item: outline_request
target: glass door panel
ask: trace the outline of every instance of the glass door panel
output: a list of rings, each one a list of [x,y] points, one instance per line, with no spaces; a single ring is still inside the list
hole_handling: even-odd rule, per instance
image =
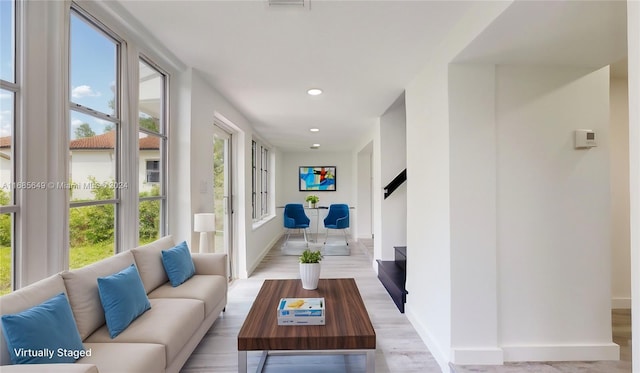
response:
[[[214,134],[213,149],[214,161],[213,178],[214,194],[214,210],[216,217],[215,248],[215,252],[223,253],[227,253],[230,263],[233,259],[232,236],[231,185],[231,156],[231,134],[219,127],[214,125]],[[231,265],[228,274],[232,277],[231,269]]]

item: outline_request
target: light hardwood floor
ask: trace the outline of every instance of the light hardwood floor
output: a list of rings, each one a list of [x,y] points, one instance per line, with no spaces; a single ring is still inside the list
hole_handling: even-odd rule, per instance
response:
[[[372,266],[372,243],[366,241],[350,243],[351,256],[324,256],[321,277],[328,278],[354,277],[359,288],[377,335],[376,372],[418,372],[422,373],[441,372],[440,368],[405,316],[399,312],[377,278]],[[181,373],[212,372],[237,372],[237,334],[264,280],[271,278],[299,278],[297,256],[283,255],[278,242],[270,251],[249,279],[233,281],[230,285],[227,310],[213,325],[182,369]],[[269,357],[263,371],[288,373],[309,372],[364,372],[364,358],[360,356],[276,356]],[[620,373],[632,372],[629,361],[620,362],[573,363],[529,363],[507,364],[503,366],[475,366],[455,367],[457,373],[477,372],[498,373],[530,372],[553,373],[563,372]],[[255,371],[260,358],[260,353],[250,353],[248,365],[250,373]]]
[[[376,372],[440,372],[439,367],[405,316],[398,311],[388,294],[377,278],[372,266],[372,259],[365,253],[367,248],[356,242],[350,242],[351,256],[326,256],[322,262],[321,278],[355,278],[376,332],[377,341],[376,362]],[[299,278],[298,256],[283,256],[277,243],[249,279],[243,280],[236,280],[230,285],[227,309],[223,316],[217,320],[184,366],[182,373],[207,372],[237,372],[237,334],[264,279],[275,278]],[[263,372],[364,372],[364,356],[332,356],[305,356],[270,356]],[[248,370],[254,372],[260,357],[260,353],[250,353]]]

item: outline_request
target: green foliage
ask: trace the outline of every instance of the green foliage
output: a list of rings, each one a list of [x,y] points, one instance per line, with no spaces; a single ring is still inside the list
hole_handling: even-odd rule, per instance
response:
[[[69,269],[74,269],[83,267],[87,265],[112,256],[114,255],[114,241],[113,239],[93,245],[84,245],[70,248],[69,257]]]
[[[0,246],[11,246],[11,219],[10,214],[0,214]],[[4,206],[9,204],[10,200],[9,193],[1,188],[0,191],[0,206]]]
[[[315,251],[311,251],[310,249],[306,249],[299,258],[301,264],[302,263],[318,263],[324,258],[319,250]]]
[[[0,189],[0,206],[8,205],[10,201],[10,197],[8,192],[3,189]]]
[[[305,201],[308,202],[312,202],[310,203],[314,204],[318,202],[319,202],[319,197],[315,195],[310,195],[306,197]]]
[[[113,240],[114,232],[114,204],[80,207],[70,209],[70,218],[69,222],[70,236],[70,243],[71,247],[101,243],[109,240]],[[115,194],[112,186],[114,181],[103,183],[98,182],[95,177],[90,176],[89,180],[93,186],[91,192],[94,196],[93,200],[104,200],[113,199]]]
[[[225,195],[224,190],[224,185],[225,169],[224,158],[225,140],[217,137],[214,139],[213,158],[214,167],[213,165],[214,206],[216,217],[224,216],[224,199]]]
[[[12,291],[11,284],[11,247],[6,247],[0,244],[0,296],[8,293]]]
[[[70,238],[69,269],[79,268],[114,255],[114,205],[108,205],[90,206],[71,208],[69,218]],[[0,214],[0,295],[6,294],[11,291],[11,225],[10,214]],[[158,238],[160,219],[160,200],[141,201],[139,206],[140,224],[140,244],[148,243]],[[112,182],[98,183],[94,177],[89,177],[90,182],[94,185],[92,192],[94,200],[113,199],[115,190],[111,186]],[[139,197],[160,196],[159,186],[154,186],[150,192],[141,192]],[[9,194],[0,188],[0,205],[5,205],[9,203]]]
[[[143,128],[154,132],[159,133],[159,120],[156,119],[152,117],[145,116],[145,117],[141,116],[139,119],[139,124],[140,128]]]
[[[70,247],[98,244],[114,240],[114,204],[105,205],[80,207],[70,209]],[[160,200],[155,200],[139,202],[139,238],[144,241],[158,238],[160,223]],[[89,179],[94,186],[92,190],[93,200],[106,200],[114,198],[113,180],[105,183],[99,183],[92,175]],[[150,192],[141,192],[139,197],[160,196],[159,186],[154,186]]]
[[[76,128],[74,133],[76,138],[83,138],[92,137],[96,135],[96,134],[92,129],[88,123],[82,123],[81,125]]]
[[[10,214],[0,214],[0,246],[11,246],[11,221]]]
[[[158,238],[160,222],[160,208],[161,200],[147,200],[145,201],[141,201],[139,205],[139,239],[142,241],[149,241]],[[159,196],[160,192],[159,186],[153,185],[151,192],[144,192],[140,193],[140,197]]]

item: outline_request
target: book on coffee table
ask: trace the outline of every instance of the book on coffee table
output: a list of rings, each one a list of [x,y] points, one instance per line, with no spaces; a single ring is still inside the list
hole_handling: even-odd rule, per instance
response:
[[[278,321],[278,325],[325,325],[325,302],[324,298],[281,298],[278,307],[277,313]]]

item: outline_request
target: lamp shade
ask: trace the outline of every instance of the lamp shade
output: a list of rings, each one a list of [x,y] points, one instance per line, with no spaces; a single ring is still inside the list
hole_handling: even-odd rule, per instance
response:
[[[194,215],[194,232],[211,232],[215,231],[215,214],[211,213],[198,213]]]

